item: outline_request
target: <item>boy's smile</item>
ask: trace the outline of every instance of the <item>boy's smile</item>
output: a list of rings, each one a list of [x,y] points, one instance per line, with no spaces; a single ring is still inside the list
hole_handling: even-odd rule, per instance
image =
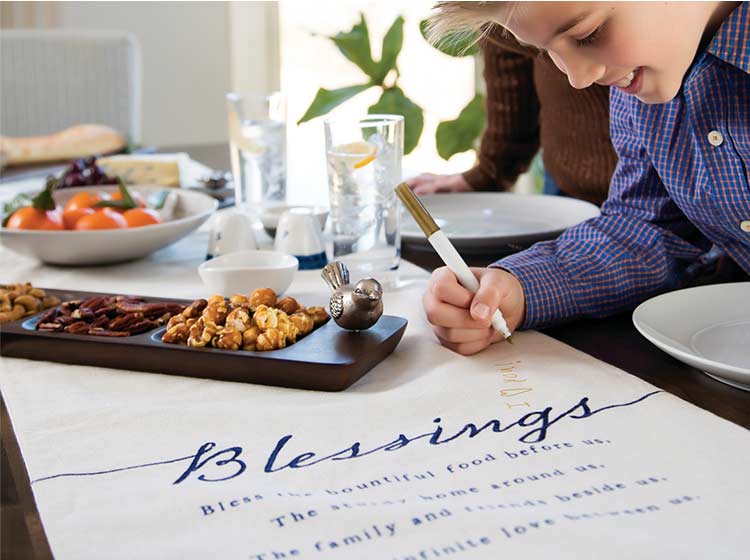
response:
[[[737,5],[731,2],[509,2],[501,5],[496,19],[523,43],[545,50],[558,68],[566,74],[572,87],[581,89],[596,83],[607,86],[614,86],[646,103],[664,103],[674,98],[701,44],[711,38],[727,15]]]

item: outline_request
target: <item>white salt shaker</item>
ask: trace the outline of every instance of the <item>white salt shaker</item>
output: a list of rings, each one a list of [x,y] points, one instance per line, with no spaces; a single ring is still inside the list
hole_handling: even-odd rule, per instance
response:
[[[257,246],[253,231],[253,222],[251,218],[244,214],[230,211],[217,213],[214,218],[210,235],[207,255],[207,259],[234,252],[246,250],[256,250]]]
[[[281,215],[277,226],[274,247],[276,251],[293,255],[299,260],[299,270],[319,269],[327,264],[324,241],[320,229],[320,220],[309,208],[301,207],[296,207],[288,210]]]

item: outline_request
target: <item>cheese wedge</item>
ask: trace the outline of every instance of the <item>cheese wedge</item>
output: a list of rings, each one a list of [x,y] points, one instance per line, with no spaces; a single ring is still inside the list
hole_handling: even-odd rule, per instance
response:
[[[188,157],[184,152],[177,154],[125,155],[105,157],[97,159],[97,164],[110,176],[120,176],[127,184],[148,185],[156,185],[172,187],[179,187],[182,183],[182,179],[185,174],[185,168]]]

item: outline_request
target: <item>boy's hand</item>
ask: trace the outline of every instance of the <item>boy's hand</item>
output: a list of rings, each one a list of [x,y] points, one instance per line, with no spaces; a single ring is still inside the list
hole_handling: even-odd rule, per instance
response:
[[[423,303],[428,320],[441,344],[462,355],[472,355],[482,350],[492,343],[503,340],[503,336],[491,326],[491,317],[496,308],[500,308],[511,333],[522,323],[525,312],[525,298],[522,285],[516,277],[504,270],[489,268],[471,268],[480,283],[480,289],[475,295],[459,284],[454,274],[445,266],[434,271],[423,298]]]
[[[425,173],[406,180],[407,185],[418,195],[438,193],[455,192],[469,192],[473,190],[461,174],[445,175],[440,175],[429,173]]]

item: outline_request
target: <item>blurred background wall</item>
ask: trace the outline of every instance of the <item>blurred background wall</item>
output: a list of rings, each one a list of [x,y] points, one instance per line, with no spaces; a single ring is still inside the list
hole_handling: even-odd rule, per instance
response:
[[[226,115],[224,96],[235,85],[242,89],[278,87],[278,46],[272,54],[266,50],[268,19],[273,24],[277,5],[273,2],[245,3],[200,2],[3,2],[1,15],[3,28],[115,29],[132,32],[139,41],[143,57],[143,112],[142,135],[144,144],[161,146],[225,142],[227,138]],[[274,28],[272,35],[278,38]]]
[[[327,36],[351,29],[363,12],[368,23],[374,58],[379,59],[383,36],[398,15],[404,16],[404,46],[398,61],[400,73],[399,82],[407,96],[423,108],[425,125],[418,148],[403,161],[406,168],[418,171],[452,172],[465,170],[474,163],[473,151],[455,155],[447,162],[438,157],[435,150],[435,129],[440,121],[454,118],[474,95],[478,70],[475,58],[453,58],[440,53],[427,44],[418,29],[419,21],[427,16],[434,0],[284,0],[267,2],[1,2],[0,27],[9,28],[115,29],[133,32],[140,44],[143,58],[142,145],[176,146],[227,142],[225,95],[227,91],[272,90],[281,87],[288,99],[289,156],[308,161],[312,174],[324,176],[322,118],[296,126],[320,86],[331,89],[364,82],[363,72],[344,58]],[[381,91],[376,88],[360,94],[334,110],[334,114],[360,116],[379,98]]]

